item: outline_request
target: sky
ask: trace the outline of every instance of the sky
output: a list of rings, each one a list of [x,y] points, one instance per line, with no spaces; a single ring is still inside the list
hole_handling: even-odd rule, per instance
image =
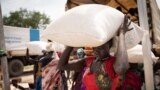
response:
[[[160,0],[156,0],[158,4],[159,8],[160,8]]]
[[[9,15],[9,12],[17,10],[19,10],[19,8],[27,8],[25,9],[30,10],[33,11],[31,10],[40,11],[42,13],[44,13],[52,19],[50,20],[54,20],[63,14],[64,12],[66,0],[1,0],[2,15],[4,16],[5,15]]]
[[[9,15],[9,12],[17,10],[19,10],[19,8],[26,8],[28,10],[32,10],[41,11],[39,12],[44,13],[51,18],[52,21],[55,20],[63,14],[64,12],[66,0],[1,0],[2,15],[4,16],[5,15]],[[159,5],[160,8],[160,0],[157,0],[157,1]]]

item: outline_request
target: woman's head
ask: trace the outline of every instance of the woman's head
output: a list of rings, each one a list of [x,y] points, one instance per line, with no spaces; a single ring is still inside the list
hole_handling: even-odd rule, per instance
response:
[[[84,52],[86,56],[93,56],[93,48],[91,47],[84,47]]]
[[[84,56],[84,52],[83,48],[79,48],[78,50],[77,48],[77,57],[79,58],[83,58]]]
[[[110,49],[112,45],[112,40],[109,41],[102,45],[97,47],[93,48],[94,52],[94,54],[97,58],[98,57],[102,59],[108,57],[110,55],[109,52]]]

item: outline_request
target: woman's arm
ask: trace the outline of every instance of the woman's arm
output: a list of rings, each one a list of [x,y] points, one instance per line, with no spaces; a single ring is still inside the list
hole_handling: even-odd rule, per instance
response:
[[[114,64],[114,69],[116,73],[120,75],[124,75],[128,68],[129,68],[128,57],[126,46],[125,41],[125,33],[130,30],[128,27],[129,26],[131,22],[129,24],[128,22],[128,18],[129,17],[125,16],[123,26],[122,24],[119,30],[119,35],[118,46],[116,54],[116,60]]]
[[[67,47],[64,51],[61,57],[60,58],[58,65],[58,68],[62,70],[71,70],[80,71],[85,65],[85,59],[76,60],[70,61],[69,60],[70,54],[73,49],[73,47]]]

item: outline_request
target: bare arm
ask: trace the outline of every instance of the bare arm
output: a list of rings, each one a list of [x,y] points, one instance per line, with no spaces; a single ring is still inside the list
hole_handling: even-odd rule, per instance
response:
[[[79,71],[84,67],[85,63],[85,59],[76,60],[70,61],[69,60],[70,54],[73,49],[73,47],[67,47],[64,51],[61,57],[60,58],[58,65],[58,68],[62,70],[70,70]]]
[[[128,26],[131,24],[127,22],[129,21],[128,20],[127,16],[125,16],[123,25],[120,27],[119,32],[119,33],[118,48],[116,54],[116,60],[114,64],[114,69],[116,73],[120,75],[124,75],[128,68],[129,68],[128,57],[126,46],[125,41],[125,34],[128,30],[129,32]]]

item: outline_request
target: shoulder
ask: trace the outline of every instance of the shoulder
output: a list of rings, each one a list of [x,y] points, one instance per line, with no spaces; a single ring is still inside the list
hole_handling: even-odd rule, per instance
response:
[[[106,57],[105,62],[113,61],[114,63],[115,59],[115,56],[111,56],[107,58]]]
[[[111,66],[113,65],[115,61],[115,57],[113,56],[108,57],[110,58],[106,58],[104,63],[106,64],[104,65],[110,65],[108,66],[112,65]]]
[[[115,61],[115,56],[111,56],[107,59]]]

